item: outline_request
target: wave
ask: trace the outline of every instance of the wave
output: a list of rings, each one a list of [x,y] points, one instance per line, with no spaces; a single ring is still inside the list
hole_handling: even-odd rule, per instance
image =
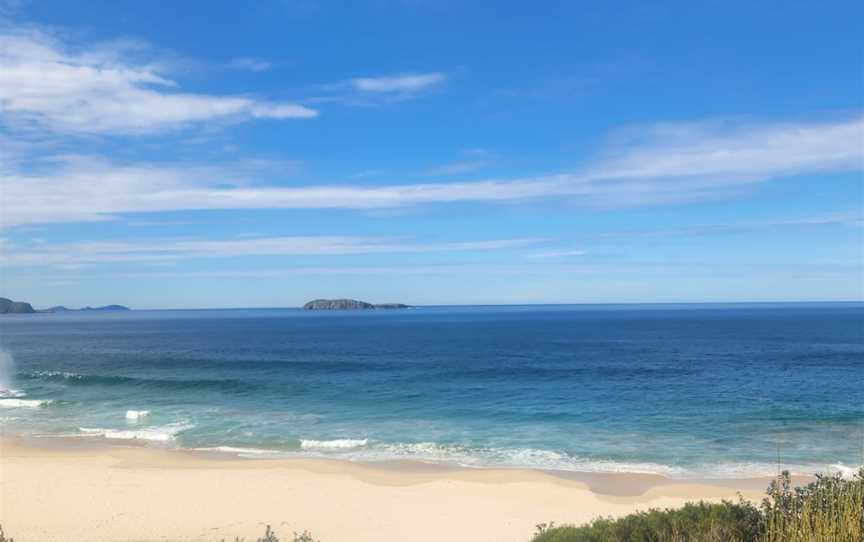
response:
[[[217,446],[213,447],[208,447],[192,448],[192,451],[205,452],[211,452],[228,454],[232,454],[241,457],[253,457],[260,458],[265,456],[276,457],[281,457],[287,454],[283,451],[266,449],[225,446]]]
[[[304,445],[300,454],[360,461],[390,461],[407,459],[468,468],[510,468],[581,473],[599,473],[654,474],[673,479],[739,479],[774,476],[779,470],[775,463],[746,462],[706,463],[694,465],[671,465],[659,463],[578,457],[552,450],[528,448],[484,448],[432,442],[406,443],[377,443],[367,446],[367,439],[353,441],[345,439],[333,441],[324,441],[325,446]],[[782,465],[782,469],[797,475],[812,475],[816,473],[838,473],[849,478],[861,468],[842,464],[827,465],[821,464]],[[348,443],[358,443],[352,447]]]
[[[158,442],[169,442],[174,440],[177,434],[193,427],[191,424],[176,423],[163,426],[157,426],[132,430],[124,430],[100,428],[92,428],[80,427],[79,431],[89,436],[102,437],[107,439],[128,440],[138,440]]]
[[[24,380],[58,381],[68,385],[101,385],[105,386],[120,385],[176,390],[205,389],[214,389],[220,391],[244,390],[248,388],[241,381],[226,379],[166,379],[97,375],[81,374],[72,372],[50,371],[39,371],[35,372],[18,374],[17,378]]]
[[[149,416],[150,412],[149,410],[127,410],[125,416],[126,420],[129,421],[136,422],[144,418]]]
[[[8,388],[0,388],[0,398],[11,398],[22,397],[26,395],[26,393],[20,390]]]
[[[368,439],[345,439],[323,440],[301,440],[301,448],[305,450],[341,450],[357,448],[366,446],[368,443]]]
[[[475,469],[490,468],[543,470],[564,473],[631,474],[651,474],[678,480],[705,480],[744,479],[777,476],[778,464],[763,462],[724,462],[689,465],[671,465],[659,463],[578,457],[551,450],[530,448],[488,448],[430,442],[400,443],[371,442],[365,439],[301,440],[299,449],[274,449],[223,445],[191,448],[190,451],[224,454],[251,459],[301,458],[305,457],[330,458],[363,462],[380,462],[410,460]],[[137,429],[79,428],[79,436],[121,440],[135,440],[168,443],[174,441],[179,433],[195,426],[186,422]],[[785,464],[781,467],[795,475],[835,474],[850,478],[863,467],[837,463],[827,466],[823,464]]]
[[[51,400],[28,399],[12,398],[2,398],[0,401],[0,407],[5,408],[37,408],[47,406],[54,402]]]

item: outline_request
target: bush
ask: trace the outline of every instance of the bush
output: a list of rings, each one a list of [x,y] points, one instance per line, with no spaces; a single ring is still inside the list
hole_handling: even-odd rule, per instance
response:
[[[757,540],[761,518],[759,510],[748,502],[734,503],[725,501],[719,504],[703,503],[689,503],[678,509],[652,510],[631,514],[616,520],[601,518],[581,527],[571,526],[538,526],[538,532],[532,542],[725,542],[753,542]]]
[[[816,481],[803,487],[792,488],[787,472],[779,479],[772,482],[768,489],[768,497],[763,500],[762,509],[765,519],[765,530],[760,542],[864,542],[864,467],[851,480],[845,480],[838,475],[830,476],[817,475]]]
[[[258,538],[255,542],[280,542],[280,539],[276,535],[269,525],[266,525],[265,534],[264,538]],[[308,531],[304,531],[301,533],[294,533],[293,542],[316,542]],[[244,542],[244,540],[236,537],[233,542]],[[0,542],[6,542],[5,539],[0,538]],[[2,536],[2,529],[0,529],[0,536]],[[14,542],[10,540],[7,542]]]
[[[792,488],[790,473],[785,472],[770,485],[760,509],[742,500],[737,503],[723,502],[719,504],[689,503],[678,509],[652,510],[633,514],[617,519],[597,519],[584,526],[540,524],[532,542],[860,542],[864,541],[864,468],[850,480],[845,480],[840,475],[828,476],[817,475],[816,481],[805,486]]]

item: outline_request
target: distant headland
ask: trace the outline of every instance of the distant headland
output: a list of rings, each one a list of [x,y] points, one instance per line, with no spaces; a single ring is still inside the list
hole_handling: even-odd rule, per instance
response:
[[[27,314],[36,312],[30,304],[25,302],[16,302],[6,298],[0,298],[0,314]]]
[[[114,304],[97,307],[92,307],[88,306],[80,309],[71,309],[64,306],[56,306],[41,310],[34,309],[30,303],[13,301],[7,298],[0,297],[0,314],[22,314],[47,313],[100,311],[110,312],[111,311],[127,311],[132,310],[126,306]]]
[[[308,302],[302,306],[304,310],[361,310],[384,309],[404,309],[411,308],[411,306],[399,303],[394,303],[374,304],[362,301],[351,299],[317,299]]]
[[[38,312],[47,312],[51,313],[79,311],[130,311],[130,308],[122,305],[112,304],[107,306],[93,307],[87,306],[80,309],[71,309],[64,306],[56,306]]]

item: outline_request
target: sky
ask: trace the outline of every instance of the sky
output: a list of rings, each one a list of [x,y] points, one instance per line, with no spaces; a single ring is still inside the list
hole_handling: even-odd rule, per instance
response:
[[[57,1],[0,0],[0,295],[43,307],[119,304],[140,308],[290,307],[318,297],[349,297],[375,302],[431,304],[609,303],[864,300],[864,4],[857,2],[466,2],[431,0],[203,2]]]

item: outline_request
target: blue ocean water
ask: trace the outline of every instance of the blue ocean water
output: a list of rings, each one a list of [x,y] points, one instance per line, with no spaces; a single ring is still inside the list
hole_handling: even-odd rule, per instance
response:
[[[294,310],[133,311],[126,313],[73,313],[3,316],[0,320],[0,342],[6,359],[0,401],[0,421],[3,433],[144,442],[151,445],[220,450],[246,456],[310,455],[362,460],[417,459],[473,466],[529,467],[566,470],[655,472],[676,477],[732,477],[776,473],[778,464],[802,473],[864,464],[864,304],[757,304],[753,305],[683,305],[426,307],[398,311],[308,312]]]

